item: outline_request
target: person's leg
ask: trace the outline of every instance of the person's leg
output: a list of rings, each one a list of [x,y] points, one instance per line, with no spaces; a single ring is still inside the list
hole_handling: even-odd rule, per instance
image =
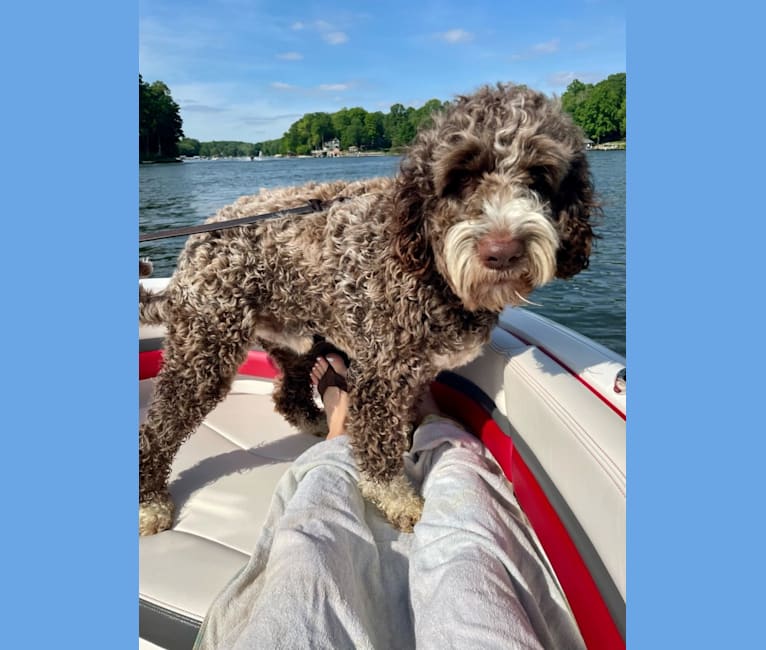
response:
[[[394,623],[404,617],[404,624],[411,627],[406,587],[407,568],[404,554],[391,552],[397,543],[393,532],[390,540],[382,538],[381,531],[370,527],[366,505],[357,487],[358,471],[343,427],[348,409],[348,394],[336,386],[330,386],[322,394],[330,431],[329,439],[316,444],[295,461],[277,488],[269,515],[249,564],[216,601],[206,621],[198,648],[309,647],[394,647],[398,645],[391,631],[397,629]],[[312,375],[312,383],[318,384],[330,366],[342,377],[347,371],[340,356],[327,355],[318,360]]]
[[[425,506],[422,519],[415,529],[415,540],[410,560],[410,585],[418,648],[583,648],[583,643],[564,600],[521,510],[502,471],[481,442],[453,421],[442,417],[431,396],[427,394],[421,404],[423,422],[416,432],[413,442],[414,473],[421,478]]]

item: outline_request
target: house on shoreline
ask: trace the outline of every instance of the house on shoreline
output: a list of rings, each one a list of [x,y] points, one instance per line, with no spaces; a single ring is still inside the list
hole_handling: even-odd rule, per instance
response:
[[[323,142],[321,149],[312,150],[311,155],[314,157],[337,157],[341,156],[340,142],[338,138],[334,138],[328,142]]]
[[[625,141],[618,141],[616,142],[608,142],[599,144],[595,144],[589,149],[594,150],[604,151],[619,150],[626,150],[626,145]]]

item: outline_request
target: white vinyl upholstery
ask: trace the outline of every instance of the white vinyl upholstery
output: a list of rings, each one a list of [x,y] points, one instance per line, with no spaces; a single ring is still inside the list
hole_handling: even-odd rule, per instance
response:
[[[294,431],[272,408],[270,382],[240,376],[235,382],[231,392],[180,449],[173,466],[170,487],[176,506],[176,516],[172,529],[153,536],[141,537],[139,545],[140,600],[200,622],[214,597],[245,563],[256,541],[267,512],[276,483],[293,460],[320,439]],[[144,417],[155,380],[140,381],[140,416]]]
[[[549,477],[555,477],[555,485],[596,550],[624,599],[626,595],[625,577],[626,519],[625,422],[612,411],[602,407],[597,397],[566,373],[561,372],[555,363],[534,347],[512,358],[505,371],[506,409],[511,415],[512,425],[524,439],[528,447]],[[525,408],[514,408],[517,403],[525,403]]]

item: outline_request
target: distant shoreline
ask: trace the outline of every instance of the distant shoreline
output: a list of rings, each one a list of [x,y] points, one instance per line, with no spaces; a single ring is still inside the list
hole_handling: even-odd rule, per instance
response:
[[[270,156],[257,157],[235,156],[230,157],[222,156],[180,156],[176,158],[168,158],[152,160],[139,160],[139,164],[143,165],[154,164],[181,163],[187,161],[205,161],[226,160],[255,161],[269,159],[305,159],[318,158],[323,159],[398,156],[404,155],[404,150],[392,151],[375,150],[377,151],[347,152],[340,152],[333,155],[325,156],[278,154]],[[615,141],[588,145],[587,151],[603,151],[626,150],[626,141]]]
[[[180,156],[177,161],[168,160],[166,161],[142,161],[141,164],[145,164],[153,162],[217,161],[231,161],[256,162],[264,160],[274,160],[325,159],[329,160],[343,158],[395,157],[403,155],[403,152],[385,151],[369,151],[365,152],[351,153],[344,152],[329,156],[315,156],[303,154],[299,155],[279,154],[258,157],[238,156]]]
[[[178,163],[183,162],[182,157],[176,157],[174,158],[164,158],[149,160],[139,160],[139,165],[155,164]]]
[[[626,141],[618,141],[616,142],[609,142],[598,144],[593,144],[587,148],[589,150],[603,151],[618,150],[626,150]]]

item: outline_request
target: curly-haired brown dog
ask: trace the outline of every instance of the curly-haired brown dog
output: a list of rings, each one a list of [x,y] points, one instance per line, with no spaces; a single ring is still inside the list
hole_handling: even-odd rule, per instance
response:
[[[505,305],[521,303],[532,290],[556,277],[569,278],[587,266],[593,234],[589,219],[596,206],[581,132],[553,99],[521,86],[500,84],[457,99],[417,136],[396,177],[349,183],[311,184],[244,197],[219,212],[213,220],[225,220],[303,205],[311,199],[330,203],[328,209],[305,216],[285,216],[253,225],[194,235],[188,241],[168,287],[158,295],[141,290],[140,321],[168,326],[164,362],[140,437],[140,534],[151,534],[171,526],[173,509],[167,487],[171,464],[180,444],[229,390],[235,372],[256,340],[261,341],[283,370],[274,394],[278,410],[304,430],[319,431],[322,417],[313,401],[307,373],[313,361],[305,354],[318,336],[327,340],[352,357],[348,375],[350,405],[347,430],[360,467],[362,493],[399,529],[412,530],[423,504],[402,473],[419,394],[439,371],[462,365],[478,355]]]

